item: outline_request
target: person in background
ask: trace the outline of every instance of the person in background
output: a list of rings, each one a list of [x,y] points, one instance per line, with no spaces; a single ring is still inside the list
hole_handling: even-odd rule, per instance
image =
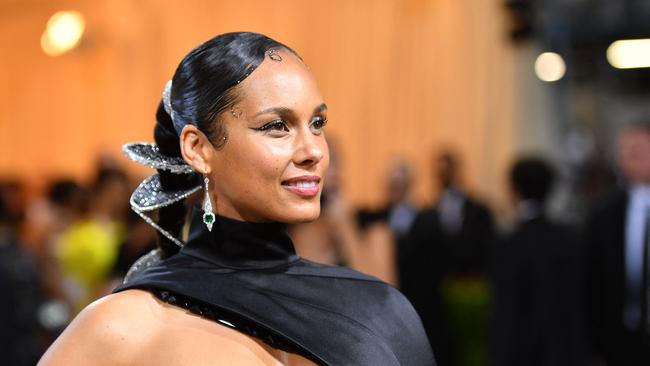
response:
[[[0,358],[0,364],[14,366],[35,365],[46,346],[42,339],[41,328],[38,322],[38,312],[43,300],[39,279],[38,269],[29,251],[24,246],[18,237],[18,232],[22,217],[22,208],[20,201],[22,186],[17,182],[0,182]]]
[[[409,165],[405,160],[398,159],[391,163],[388,175],[388,192],[389,203],[387,208],[388,214],[388,223],[397,240],[401,240],[408,234],[418,212],[416,205],[411,200],[410,195],[412,184],[412,173]]]
[[[394,277],[394,281],[399,286],[401,276],[400,271],[407,267],[408,263],[403,263],[399,260],[405,257],[402,253],[404,242],[418,213],[418,209],[410,198],[411,184],[412,180],[410,167],[404,159],[394,159],[389,163],[385,183],[385,203],[377,210],[361,210],[356,214],[360,232],[371,242],[375,243],[375,254],[383,256],[382,266],[386,268],[385,272]]]
[[[156,248],[157,233],[153,228],[144,221],[134,212],[130,211],[125,222],[126,226],[126,234],[123,242],[119,248],[118,255],[113,268],[113,276],[121,281],[135,261],[149,252]]]
[[[545,210],[555,179],[555,172],[544,159],[536,157],[529,157],[516,160],[510,172],[510,186],[516,221],[513,231],[504,236],[495,247],[494,262],[491,279],[493,297],[490,326],[489,364],[495,366],[521,365],[572,366],[585,365],[585,338],[582,305],[578,234],[575,228],[558,223],[548,218]]]
[[[650,353],[649,284],[648,258],[650,211],[650,124],[643,123],[625,127],[618,136],[618,162],[624,183],[623,187],[606,198],[590,213],[585,230],[585,239],[587,263],[587,273],[588,311],[594,359],[610,366],[624,365],[629,366],[650,364]]]
[[[76,304],[76,299],[70,296],[69,289],[58,254],[59,245],[63,236],[71,227],[84,219],[87,214],[89,194],[88,189],[69,178],[61,178],[51,182],[47,190],[45,199],[36,201],[31,207],[32,212],[41,211],[33,216],[43,218],[31,223],[32,227],[40,226],[42,234],[40,240],[42,249],[39,258],[39,264],[44,291],[47,299],[41,310],[40,320],[43,326],[47,330],[50,343],[54,340],[71,320]]]
[[[418,208],[411,200],[410,196],[412,183],[412,175],[410,165],[403,159],[394,159],[389,164],[386,176],[386,185],[385,189],[386,197],[384,206],[377,210],[361,210],[359,213],[359,219],[360,225],[364,228],[378,221],[387,223],[394,237],[397,241],[401,240],[408,234],[413,223],[418,213]]]
[[[62,235],[74,224],[83,219],[88,207],[88,194],[87,189],[71,179],[64,178],[52,181],[47,190],[46,200],[40,200],[32,206],[32,210],[39,210],[43,212],[39,216],[46,216],[46,219],[32,223],[32,226],[39,225],[45,229],[41,239],[43,247],[40,264],[45,289],[49,297],[63,300],[71,306],[64,289],[61,269],[56,255],[57,247]]]
[[[448,265],[447,271],[449,275],[465,277],[470,276],[482,276],[485,272],[489,249],[494,235],[494,228],[492,216],[488,208],[465,192],[460,183],[460,176],[461,164],[459,159],[453,152],[447,151],[438,155],[437,176],[441,191],[435,207],[438,213],[441,229],[444,237],[443,250],[446,254],[446,261]]]
[[[489,296],[486,274],[487,264],[494,238],[495,231],[491,211],[482,203],[473,197],[463,188],[461,180],[461,159],[451,151],[443,151],[437,158],[437,175],[441,191],[436,206],[442,233],[441,247],[439,251],[444,262],[444,280],[442,290],[449,316],[453,356],[456,364],[466,366],[484,363],[486,359],[486,339]]]
[[[485,362],[485,334],[488,298],[485,270],[488,253],[493,237],[492,216],[486,207],[475,200],[463,190],[460,180],[460,164],[456,154],[446,151],[434,157],[434,172],[440,188],[440,195],[435,204],[419,213],[412,226],[409,234],[400,249],[399,262],[400,288],[412,302],[422,318],[431,343],[437,351],[437,357],[442,365],[473,365]]]
[[[80,185],[72,179],[60,179],[52,182],[48,189],[47,198],[57,219],[56,226],[56,231],[59,232],[66,228],[71,224],[76,221],[86,212],[87,208],[88,193],[85,188]]]
[[[128,178],[124,172],[113,167],[105,168],[100,167],[92,187],[87,215],[73,223],[60,236],[56,249],[56,254],[63,277],[66,296],[73,307],[73,312],[78,311],[93,300],[101,295],[104,290],[104,285],[108,280],[118,255],[120,244],[124,241],[125,233],[124,221],[128,206],[128,192],[130,187]]]

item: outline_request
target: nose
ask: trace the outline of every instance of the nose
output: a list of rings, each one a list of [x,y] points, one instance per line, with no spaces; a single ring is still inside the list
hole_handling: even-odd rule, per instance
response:
[[[308,128],[301,130],[297,137],[296,146],[294,153],[293,161],[296,166],[309,167],[316,165],[320,162],[327,152],[327,144],[323,135],[319,135],[312,133],[310,129]]]

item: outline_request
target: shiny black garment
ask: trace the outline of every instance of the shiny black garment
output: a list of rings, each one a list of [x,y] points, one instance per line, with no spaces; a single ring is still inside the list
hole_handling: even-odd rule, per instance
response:
[[[229,325],[240,331],[260,339],[274,347],[298,353],[322,365],[414,365],[435,365],[434,358],[418,315],[402,294],[392,287],[374,278],[346,268],[317,264],[301,258],[296,254],[284,224],[255,224],[218,217],[211,232],[207,231],[201,220],[200,210],[195,210],[188,242],[179,253],[147,269],[116,290],[139,289],[148,290],[165,301],[188,309],[207,318]]]

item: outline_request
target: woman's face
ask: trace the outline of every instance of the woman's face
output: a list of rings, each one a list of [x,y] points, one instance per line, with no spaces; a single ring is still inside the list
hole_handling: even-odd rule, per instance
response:
[[[327,121],[326,107],[313,75],[296,56],[285,50],[277,50],[271,59],[266,55],[264,60],[251,75],[242,81],[239,88],[239,101],[228,111],[223,112],[219,121],[224,124],[227,139],[223,147],[210,153],[208,161],[210,168],[210,190],[213,206],[218,214],[237,219],[254,222],[278,221],[288,223],[297,223],[316,219],[320,212],[320,197],[324,176],[329,163],[329,154],[323,128]]]

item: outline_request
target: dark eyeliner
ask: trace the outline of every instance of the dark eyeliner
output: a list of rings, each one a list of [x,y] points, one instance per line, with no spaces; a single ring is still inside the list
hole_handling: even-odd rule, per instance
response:
[[[276,127],[282,127],[283,130],[286,130],[286,123],[282,120],[276,120],[268,123],[258,128],[254,128],[254,130],[261,131],[267,131],[272,129]]]

